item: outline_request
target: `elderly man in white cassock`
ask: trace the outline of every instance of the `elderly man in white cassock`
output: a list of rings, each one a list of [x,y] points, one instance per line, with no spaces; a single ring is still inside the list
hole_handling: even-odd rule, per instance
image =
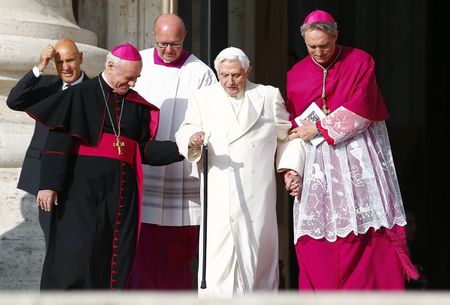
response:
[[[220,83],[199,89],[189,99],[185,118],[175,136],[181,154],[196,165],[194,169],[201,178],[201,185],[204,185],[204,172],[208,170],[208,198],[206,244],[200,243],[200,262],[203,262],[203,247],[206,247],[206,288],[199,289],[199,295],[203,297],[228,297],[251,294],[255,290],[277,291],[279,278],[278,257],[278,238],[276,208],[276,169],[284,174],[287,189],[293,197],[300,193],[304,159],[303,142],[295,140],[287,141],[288,130],[292,127],[279,88],[251,83],[248,79],[251,70],[249,59],[241,49],[230,47],[220,52],[214,62]],[[208,169],[203,168],[201,160],[204,141],[208,143]],[[199,277],[203,274],[203,265],[199,264]],[[200,240],[204,240],[202,227]]]

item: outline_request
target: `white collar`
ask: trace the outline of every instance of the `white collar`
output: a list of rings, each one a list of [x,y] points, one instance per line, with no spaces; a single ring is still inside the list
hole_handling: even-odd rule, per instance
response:
[[[70,83],[70,84],[63,81],[62,88],[62,90],[64,90],[71,86],[81,83],[84,77],[84,72],[82,72],[80,76],[77,80],[72,83]]]

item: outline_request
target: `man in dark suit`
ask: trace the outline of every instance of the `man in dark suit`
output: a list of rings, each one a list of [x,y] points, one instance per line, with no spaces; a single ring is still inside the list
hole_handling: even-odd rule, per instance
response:
[[[71,86],[88,79],[85,73],[81,70],[81,66],[83,59],[83,54],[78,49],[75,43],[69,39],[60,39],[54,46],[50,45],[41,51],[39,63],[22,78],[11,91],[7,99],[7,104],[9,108],[19,111],[23,111],[30,106],[42,100]],[[39,189],[41,151],[42,151],[48,134],[48,130],[43,125],[36,121],[34,132],[23,163],[22,169],[17,187],[35,196]],[[51,212],[39,209],[39,223],[44,233],[46,245],[48,245],[51,217]],[[54,61],[55,66],[58,75],[43,75],[43,72],[47,67],[51,60]]]

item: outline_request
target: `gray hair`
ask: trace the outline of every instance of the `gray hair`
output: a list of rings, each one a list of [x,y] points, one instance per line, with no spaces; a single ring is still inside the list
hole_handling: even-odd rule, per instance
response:
[[[108,65],[108,62],[113,62],[114,67],[117,68],[119,66],[121,59],[118,57],[114,55],[110,52],[109,52],[106,57],[105,63],[105,67],[109,66]]]
[[[250,66],[250,62],[248,58],[248,57],[234,55],[230,55],[230,56],[219,57],[214,60],[214,67],[217,73],[219,73],[218,69],[221,63],[226,62],[224,61],[233,62],[237,61],[241,63],[242,68],[246,71],[247,71]]]
[[[302,36],[303,37],[308,30],[313,29],[317,29],[326,32],[331,35],[331,36],[336,37],[338,30],[337,23],[335,22],[314,22],[310,23],[304,24],[300,27],[300,32]]]

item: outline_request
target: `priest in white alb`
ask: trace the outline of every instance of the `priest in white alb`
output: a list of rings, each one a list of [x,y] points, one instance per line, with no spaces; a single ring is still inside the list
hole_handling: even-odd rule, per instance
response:
[[[143,209],[140,240],[130,283],[131,289],[150,289],[154,290],[193,289],[192,272],[192,262],[197,253],[200,215],[201,211],[199,199],[199,180],[189,176],[192,170],[190,162],[184,161],[168,166],[162,167],[144,166]],[[201,87],[217,82],[214,72],[194,55],[183,49],[183,43],[186,36],[185,26],[181,18],[173,14],[163,14],[156,19],[154,29],[155,47],[140,51],[143,62],[143,69],[134,89],[148,101],[160,108],[160,119],[157,139],[174,140],[174,135],[183,120],[187,104],[187,100],[191,93]]]

